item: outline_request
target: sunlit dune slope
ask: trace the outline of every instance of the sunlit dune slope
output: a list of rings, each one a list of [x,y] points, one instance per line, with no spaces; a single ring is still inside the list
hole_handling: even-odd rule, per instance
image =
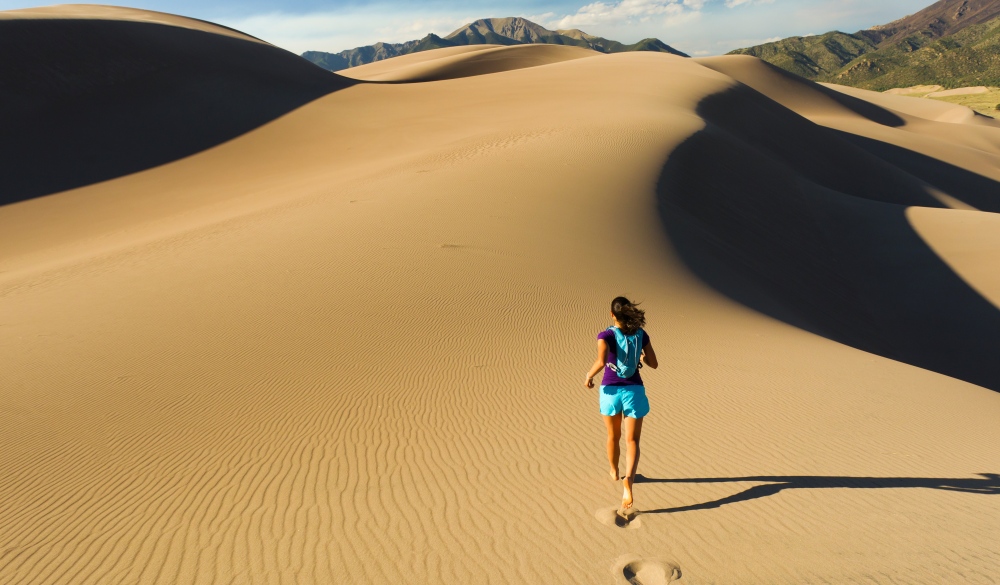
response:
[[[110,7],[70,6],[7,12],[0,15],[0,55],[3,134],[0,138],[0,174],[5,178],[0,203],[9,203],[118,177],[187,156],[238,136],[316,98],[351,85],[353,81],[325,72],[292,54],[232,30],[208,23],[157,13]]]
[[[807,83],[801,78],[766,62],[749,56],[733,55],[721,57],[699,58],[698,62],[705,66],[729,75],[806,117],[827,117],[852,113],[863,118],[891,127],[899,127],[914,122],[916,118],[933,121],[952,122],[965,122],[997,128],[997,122],[975,114],[969,108],[939,101],[923,100],[832,84]]]
[[[943,199],[949,206],[970,207],[995,212],[1000,211],[1000,193],[997,189],[998,173],[997,158],[1000,148],[996,131],[1000,125],[997,121],[977,114],[966,107],[833,85],[807,84],[784,71],[750,57],[733,57],[701,59],[702,64],[729,75],[817,123],[841,132],[843,137],[898,168],[926,181],[946,194],[956,193]],[[854,108],[859,115],[843,115],[846,108]],[[824,107],[832,101],[839,103],[837,108]]]
[[[349,74],[353,77],[361,78],[370,75],[380,74],[426,62],[440,62],[446,58],[500,47],[500,45],[481,44],[483,45],[467,45],[443,48],[430,51],[421,51],[346,69],[337,72],[342,75]]]
[[[368,81],[416,82],[441,80],[480,75],[538,66],[576,59],[596,56],[600,54],[589,49],[569,46],[539,44],[510,46],[484,45],[443,49],[438,51],[417,53],[360,66],[341,73],[347,77]]]
[[[700,276],[734,298],[781,319],[853,346],[1000,390],[1000,362],[991,359],[991,347],[1000,342],[1000,311],[950,268],[914,230],[906,216],[907,206],[942,207],[951,201],[969,201],[981,208],[1000,210],[1000,184],[994,182],[989,191],[977,188],[986,178],[957,168],[949,174],[944,198],[930,185],[892,164],[895,157],[879,158],[882,148],[907,153],[915,133],[928,143],[924,129],[944,133],[940,123],[907,116],[805,81],[755,59],[743,57],[704,59],[703,64],[732,74],[748,85],[702,100],[697,110],[710,126],[675,150],[663,172],[661,187],[664,220],[679,250]],[[894,141],[867,148],[859,137],[835,129],[843,125]],[[971,126],[966,144],[977,146],[984,134],[999,133],[1000,128]],[[785,108],[794,108],[826,125],[817,125]],[[951,143],[966,138],[952,124]],[[995,151],[981,152],[981,157],[1000,162]]]
[[[61,156],[83,170],[96,143],[160,152],[147,123],[189,148],[109,173],[53,183],[63,166],[37,157],[25,171],[5,166],[0,193],[56,192],[0,208],[0,583],[657,583],[680,577],[680,583],[996,583],[1000,516],[1000,378],[991,355],[998,333],[996,126],[987,119],[951,123],[917,106],[804,82],[742,57],[694,60],[649,52],[533,60],[521,49],[430,52],[371,68],[396,82],[372,83],[335,77],[263,43],[205,30],[139,22],[122,11],[120,21],[28,20],[22,42],[0,41],[33,65],[19,69],[19,85],[54,104],[48,111],[20,102],[18,124],[67,138]],[[643,424],[635,519],[616,523],[622,488],[609,480],[596,390],[582,387],[613,295],[642,300],[660,367],[641,370],[653,409]],[[61,39],[56,32],[95,48],[62,65]]]

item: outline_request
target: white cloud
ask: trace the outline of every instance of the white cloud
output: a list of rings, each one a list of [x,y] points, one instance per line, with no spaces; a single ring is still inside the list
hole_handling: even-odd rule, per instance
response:
[[[429,33],[444,35],[480,17],[458,16],[451,14],[429,14],[425,11],[387,15],[384,10],[370,11],[293,14],[278,12],[252,15],[237,19],[219,20],[221,24],[240,30],[295,53],[311,50],[334,52],[372,44],[378,41],[394,43],[418,39]]]
[[[775,36],[776,37],[764,38],[738,38],[722,40],[715,43],[716,47],[737,48],[748,47],[760,45],[781,40],[787,37]]]
[[[550,22],[557,18],[557,14],[552,11],[541,14],[533,15],[529,15],[522,17],[530,21],[541,24]]]
[[[608,2],[597,1],[579,8],[575,14],[567,15],[559,19],[549,19],[550,25],[562,29],[594,25],[619,25],[637,23],[645,23],[657,20],[668,26],[678,24],[697,17],[705,3],[705,0],[621,0],[617,2]]]
[[[773,3],[774,0],[725,0],[725,5],[729,8],[733,8],[741,5],[758,4],[768,4]]]

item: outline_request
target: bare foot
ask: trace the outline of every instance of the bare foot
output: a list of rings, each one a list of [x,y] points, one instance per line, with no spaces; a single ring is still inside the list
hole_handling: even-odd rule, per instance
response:
[[[627,510],[631,508],[633,504],[632,483],[631,479],[626,476],[623,480],[623,485],[624,487],[622,499],[622,510]]]
[[[619,474],[617,469],[613,469],[609,471],[612,481],[617,481],[622,478]]]

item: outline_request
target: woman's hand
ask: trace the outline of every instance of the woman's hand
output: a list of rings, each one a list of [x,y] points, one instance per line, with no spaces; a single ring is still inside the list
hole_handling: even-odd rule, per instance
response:
[[[641,358],[644,363],[651,368],[655,369],[658,367],[658,363],[657,358],[655,352],[652,347],[651,344],[647,344],[643,349],[642,353]]]
[[[598,339],[597,343],[598,349],[597,358],[587,374],[584,385],[587,388],[593,388],[594,386],[593,378],[603,370],[605,366],[608,349],[606,342],[602,339]]]

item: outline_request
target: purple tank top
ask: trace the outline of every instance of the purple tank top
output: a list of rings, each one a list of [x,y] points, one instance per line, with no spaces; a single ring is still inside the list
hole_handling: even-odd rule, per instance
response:
[[[634,374],[627,379],[619,377],[616,372],[605,365],[603,377],[601,385],[606,386],[620,386],[643,385],[640,373],[640,369],[637,368]],[[602,331],[597,335],[597,339],[605,341],[608,347],[608,354],[605,362],[615,363],[617,359],[617,344],[614,332],[606,329]],[[643,333],[643,350],[650,345],[650,338],[648,334],[644,329],[640,329]]]

